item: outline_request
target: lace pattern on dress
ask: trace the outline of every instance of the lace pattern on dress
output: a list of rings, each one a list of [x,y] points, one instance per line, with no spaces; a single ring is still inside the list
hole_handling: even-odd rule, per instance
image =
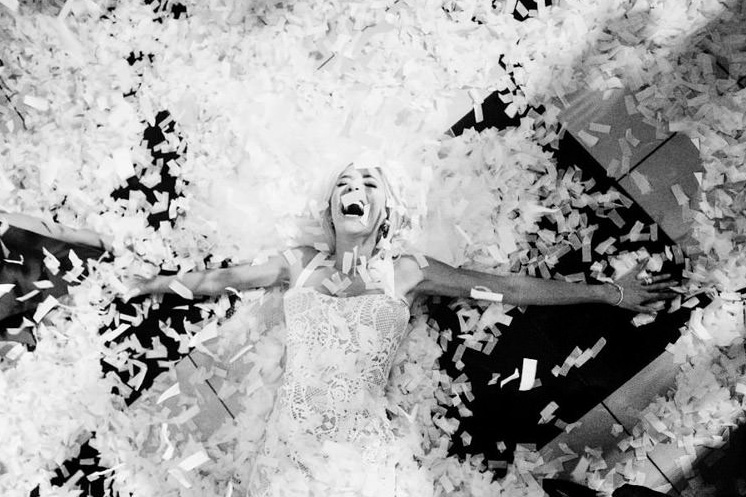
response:
[[[346,455],[343,459],[362,457],[361,464],[385,466],[393,436],[384,408],[384,391],[395,354],[405,334],[409,318],[409,306],[404,302],[383,294],[371,294],[347,297],[331,297],[310,288],[295,288],[287,292],[284,299],[286,322],[286,360],[284,378],[268,425],[263,454],[257,460],[259,487],[269,485],[273,474],[278,475],[277,465],[287,461],[310,482],[318,479],[319,465],[352,447],[355,453]]]

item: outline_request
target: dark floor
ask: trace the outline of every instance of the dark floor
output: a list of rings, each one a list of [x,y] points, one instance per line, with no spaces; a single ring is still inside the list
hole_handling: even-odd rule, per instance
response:
[[[630,322],[636,313],[604,305],[577,305],[579,306],[530,307],[523,313],[516,309],[510,312],[514,319],[509,327],[500,326],[501,336],[489,357],[467,348],[462,360],[466,365],[463,371],[457,371],[449,359],[457,349],[460,340],[453,341],[441,362],[454,378],[463,372],[470,378],[476,399],[465,403],[474,413],[473,417],[462,418],[451,450],[456,453],[484,453],[489,460],[510,458],[515,443],[545,444],[562,430],[552,422],[539,425],[540,413],[551,401],[559,405],[554,415],[565,423],[575,422],[665,350],[666,345],[679,337],[678,328],[688,319],[688,311],[681,310],[671,314],[661,313],[655,322],[638,328]],[[588,225],[599,225],[592,237],[592,247],[612,236],[619,241],[638,220],[647,227],[655,222],[632,201],[630,207],[610,206],[605,209],[582,209],[588,217]],[[618,187],[605,174],[604,170],[570,133],[566,133],[557,150],[552,150],[560,170],[576,166],[582,170],[582,180],[594,179],[595,185],[591,191],[605,192]],[[503,102],[494,94],[483,103],[484,122],[476,124],[471,113],[451,129],[456,136],[466,128],[507,127],[518,123],[505,115]],[[505,378],[522,365],[523,358],[537,359],[541,387],[519,392],[517,381],[503,387],[486,385],[495,372]],[[581,250],[571,250],[550,270],[552,274],[572,275],[583,271],[588,282],[592,284],[591,263],[608,259],[592,251],[592,262],[583,262]],[[583,350],[593,347],[602,336],[607,343],[598,356],[578,368],[572,368],[566,376],[555,376],[550,372],[554,366],[561,365],[576,346]],[[656,241],[616,242],[617,253],[645,248],[651,253],[659,253],[674,243],[661,231]],[[447,306],[432,309],[442,328],[450,328],[457,335],[458,320]],[[683,265],[668,261],[663,271],[680,277]],[[473,435],[470,446],[464,448],[459,435],[463,431]],[[626,221],[620,227],[607,214],[613,209]],[[496,447],[496,441],[503,441],[509,448],[501,454]],[[451,415],[458,417],[457,409],[451,408]]]

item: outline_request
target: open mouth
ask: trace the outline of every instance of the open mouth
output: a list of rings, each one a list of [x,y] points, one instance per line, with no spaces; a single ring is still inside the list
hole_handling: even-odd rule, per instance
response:
[[[340,197],[341,209],[342,214],[346,216],[356,216],[361,217],[365,214],[366,208],[366,199],[363,192],[356,190],[348,193]]]
[[[344,215],[357,216],[363,216],[364,212],[364,204],[361,202],[357,202],[345,206],[344,204],[342,207],[342,212]]]

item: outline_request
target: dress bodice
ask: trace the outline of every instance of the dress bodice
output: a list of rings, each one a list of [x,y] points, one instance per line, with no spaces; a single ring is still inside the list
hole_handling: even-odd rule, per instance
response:
[[[411,449],[401,450],[385,412],[384,391],[396,352],[405,336],[410,315],[408,302],[383,294],[372,294],[343,297],[325,295],[311,288],[301,287],[287,291],[284,300],[286,327],[285,343],[286,347],[285,371],[267,427],[262,450],[255,461],[249,496],[297,495],[316,496],[358,495],[367,497],[400,495],[396,490],[396,471],[414,468]]]
[[[297,288],[287,292],[285,297],[286,335],[286,356],[285,375],[281,389],[281,406],[306,433],[327,434],[332,438],[355,439],[362,418],[369,418],[371,409],[380,410],[384,391],[394,356],[405,334],[409,316],[409,304],[384,294],[370,294],[346,297],[334,297],[323,294],[311,288]]]

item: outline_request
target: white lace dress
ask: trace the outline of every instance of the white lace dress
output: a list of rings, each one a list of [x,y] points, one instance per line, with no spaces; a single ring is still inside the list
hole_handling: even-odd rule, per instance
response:
[[[284,300],[287,330],[285,373],[272,414],[268,422],[264,448],[257,457],[249,490],[249,496],[363,496],[372,495],[384,497],[402,495],[397,484],[397,473],[413,461],[398,449],[384,407],[384,391],[395,354],[405,334],[409,318],[409,307],[406,302],[381,294],[346,297],[331,297],[307,287],[288,290]]]

